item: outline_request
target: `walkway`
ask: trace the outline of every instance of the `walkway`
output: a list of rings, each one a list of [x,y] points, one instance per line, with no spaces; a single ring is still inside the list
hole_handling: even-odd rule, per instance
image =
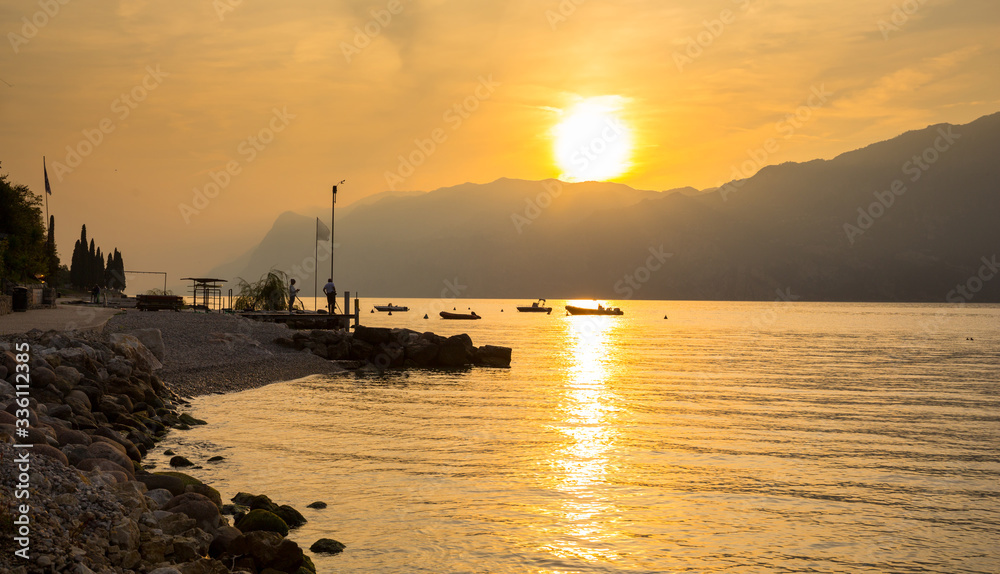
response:
[[[107,321],[121,310],[116,308],[107,308],[82,305],[60,305],[53,309],[39,309],[20,312],[0,316],[0,335],[24,333],[36,328],[42,331],[55,330],[96,330],[102,328]]]

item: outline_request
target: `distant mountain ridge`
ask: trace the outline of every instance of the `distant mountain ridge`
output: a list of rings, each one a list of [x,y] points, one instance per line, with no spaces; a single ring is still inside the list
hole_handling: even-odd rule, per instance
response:
[[[780,291],[806,301],[946,301],[960,285],[966,286],[965,302],[1000,302],[1000,277],[987,279],[990,259],[1000,252],[1000,233],[994,231],[1000,218],[1000,113],[963,125],[937,124],[825,160],[767,166],[751,177],[705,191],[688,188],[665,191],[638,190],[617,183],[532,181],[503,178],[487,184],[468,183],[426,192],[386,193],[338,210],[336,262],[337,286],[368,296],[440,296],[446,281],[460,285],[463,297],[748,300],[774,300]],[[294,272],[308,297],[313,283],[309,262],[314,252],[315,217],[285,212],[250,254],[208,273],[213,276],[256,278],[273,266]],[[329,273],[329,260],[321,254],[320,285]]]

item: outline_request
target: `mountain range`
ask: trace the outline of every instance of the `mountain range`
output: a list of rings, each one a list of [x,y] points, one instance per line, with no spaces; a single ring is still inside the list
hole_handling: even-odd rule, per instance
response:
[[[487,184],[468,183],[427,192],[385,192],[337,210],[335,270],[337,286],[368,297],[453,297],[752,300],[983,302],[1000,302],[1000,271],[995,267],[1000,248],[1000,160],[1000,112],[964,125],[936,124],[826,160],[766,166],[752,176],[711,189],[638,190],[621,184],[601,182],[567,183],[556,180],[530,181],[504,178]],[[210,277],[256,279],[271,268],[286,270],[299,279],[303,296],[311,296],[316,217],[330,214],[282,212],[260,243],[238,259],[209,270]],[[329,260],[320,252],[320,286],[329,275]]]

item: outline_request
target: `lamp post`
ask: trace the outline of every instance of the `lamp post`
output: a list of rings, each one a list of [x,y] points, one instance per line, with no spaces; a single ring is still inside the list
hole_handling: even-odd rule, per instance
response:
[[[334,277],[334,257],[335,235],[335,209],[338,186],[344,184],[346,180],[342,180],[339,184],[333,185],[332,190],[331,226],[331,247],[330,256],[331,264],[330,275],[331,281]]]

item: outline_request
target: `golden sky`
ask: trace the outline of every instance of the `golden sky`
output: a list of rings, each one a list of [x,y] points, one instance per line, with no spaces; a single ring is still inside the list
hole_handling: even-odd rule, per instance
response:
[[[546,1],[438,0],[286,0],[3,0],[0,4],[0,29],[6,36],[0,68],[1,163],[12,180],[42,191],[41,156],[47,157],[60,254],[67,261],[82,222],[105,249],[122,248],[129,268],[169,268],[177,274],[196,274],[250,247],[281,211],[327,205],[330,184],[346,178],[339,197],[342,204],[391,188],[428,190],[469,181],[485,183],[503,177],[538,179],[566,175],[554,158],[558,127],[582,104],[601,102],[627,128],[630,154],[626,172],[612,179],[638,188],[713,187],[759,165],[825,158],[937,122],[964,123],[1000,109],[1000,7],[995,0],[717,0]],[[410,173],[398,157],[419,159]],[[196,189],[216,196],[195,204]],[[772,137],[778,151],[759,153]]]

